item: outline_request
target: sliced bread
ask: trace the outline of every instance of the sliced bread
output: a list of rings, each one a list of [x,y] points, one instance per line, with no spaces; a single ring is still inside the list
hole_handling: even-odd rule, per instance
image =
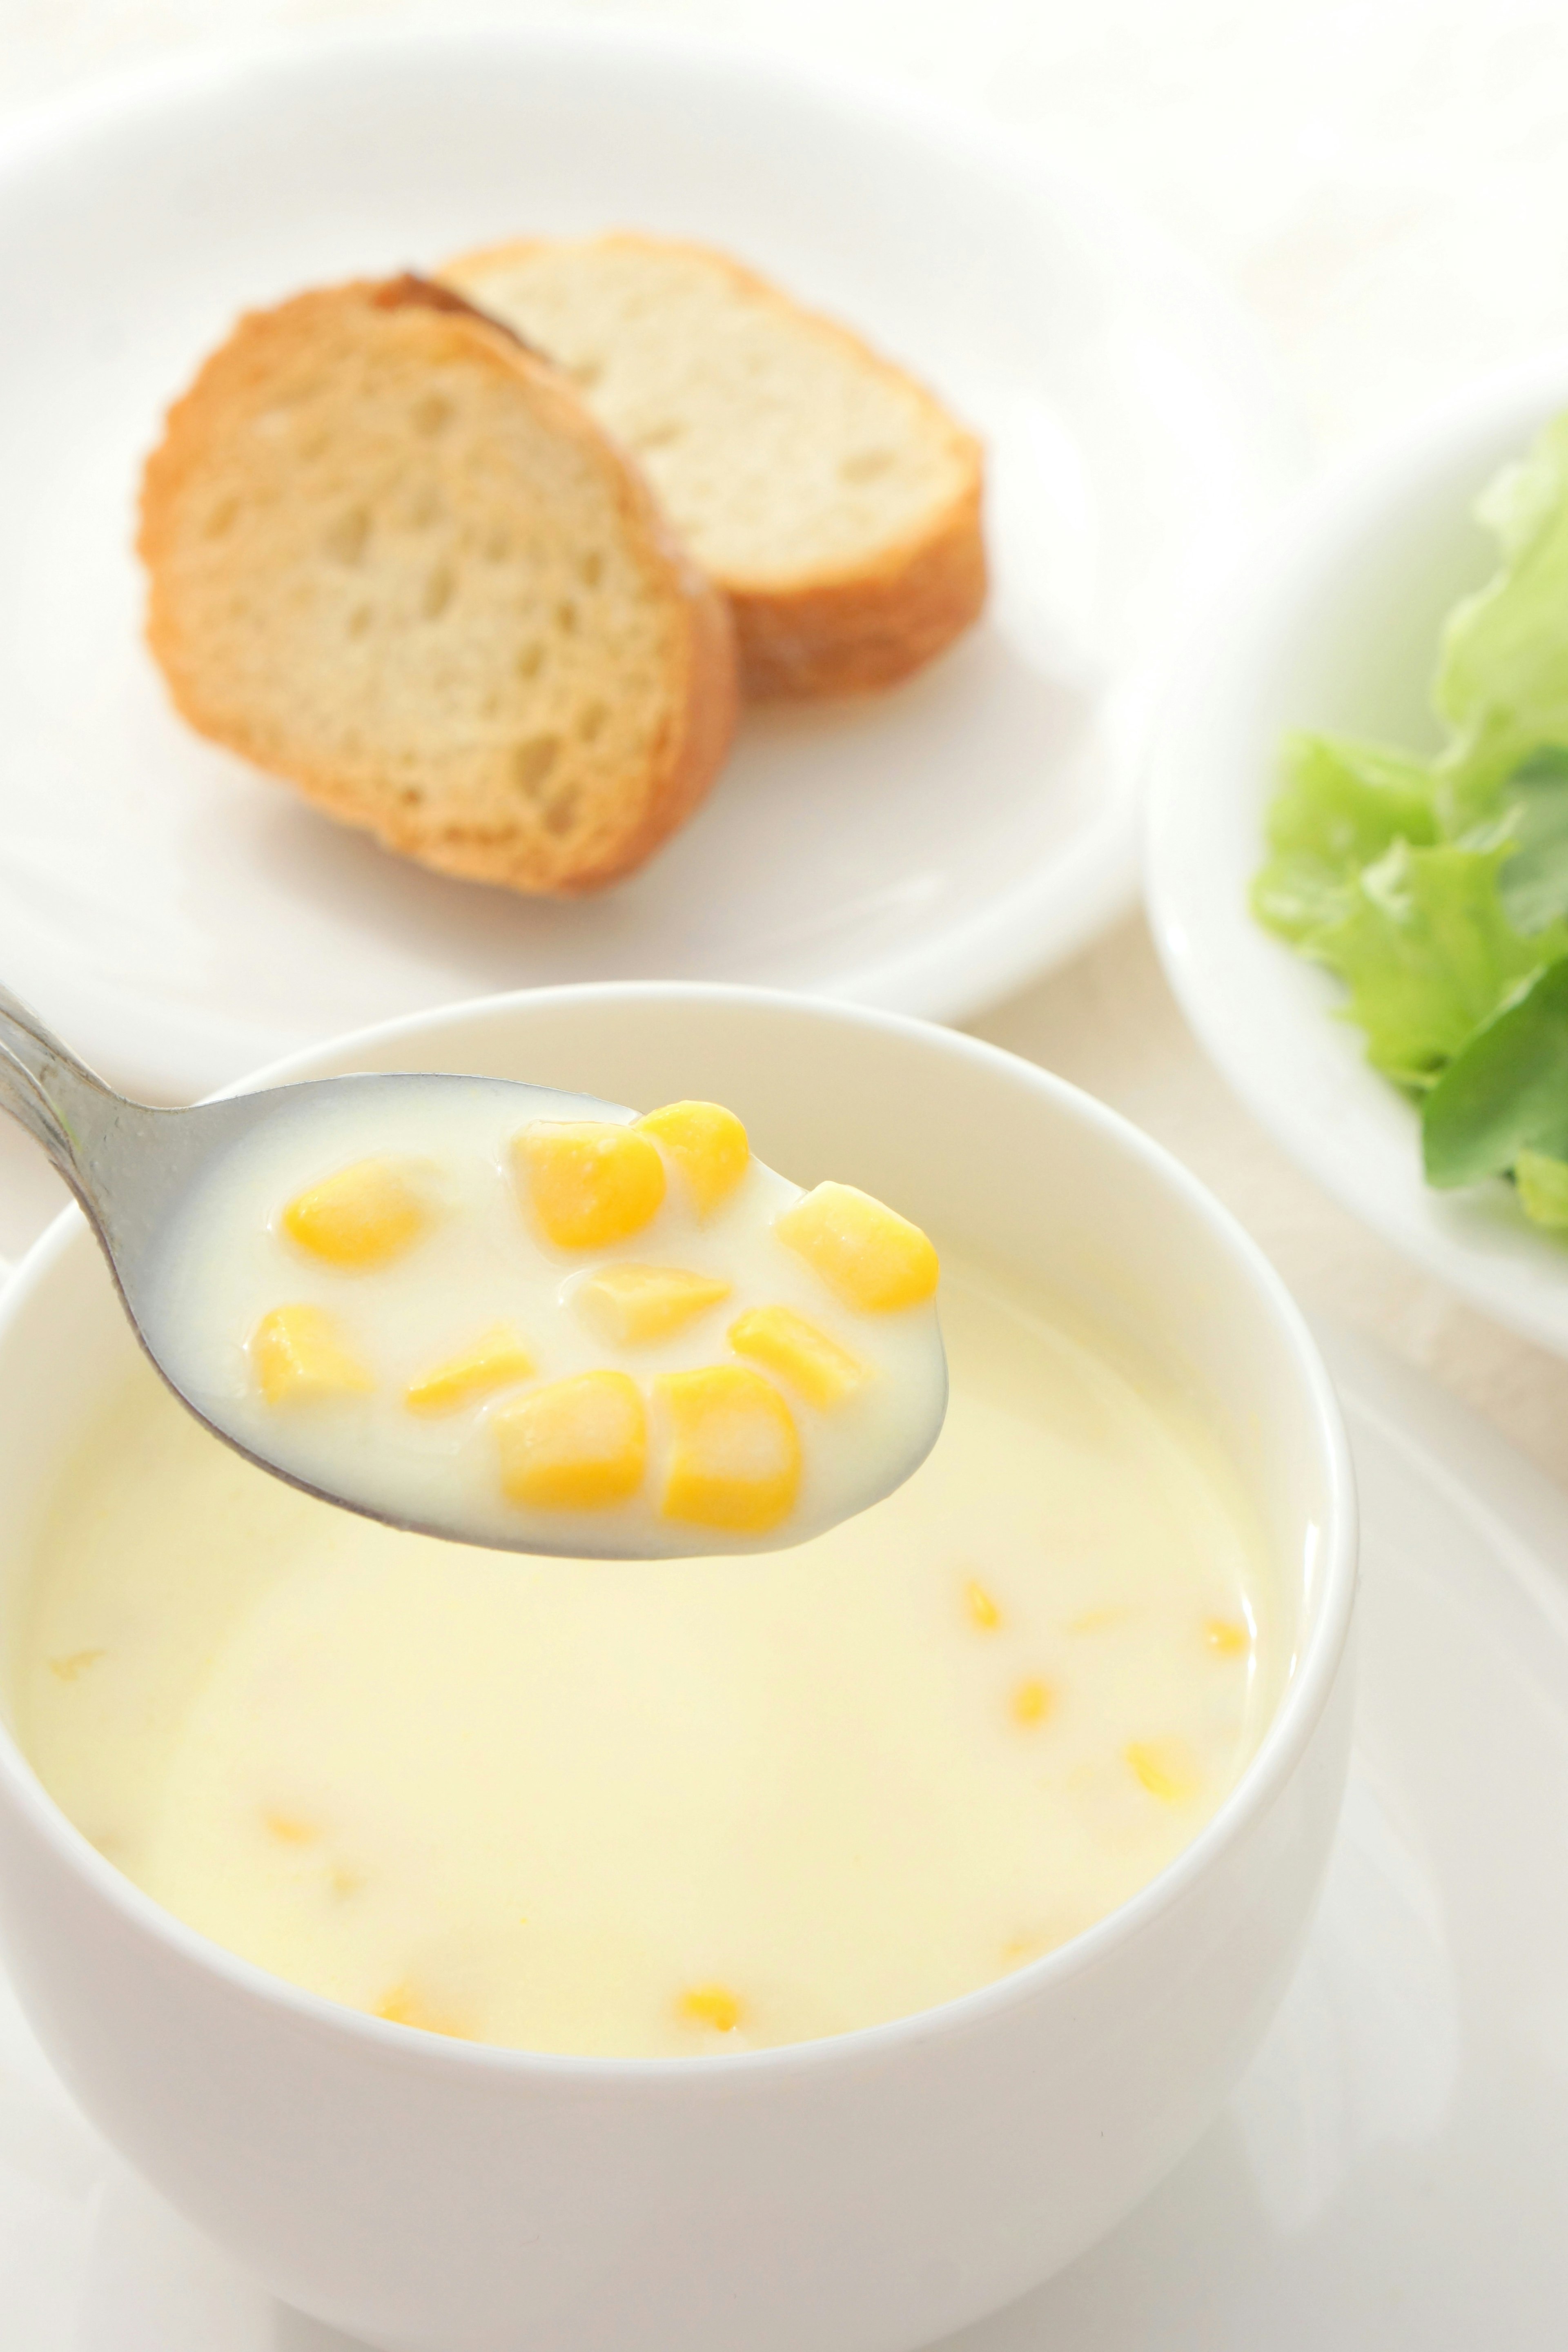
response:
[[[245,317],[175,405],[144,474],[139,547],[151,578],[147,635],[177,708],[197,730],[297,786],[326,812],[434,868],[530,892],[575,895],[616,880],[640,865],[704,797],[728,747],[738,698],[732,627],[722,600],[679,546],[638,472],[553,369],[447,290],[407,278],[322,289]]]
[[[885,686],[928,662],[976,618],[985,599],[982,449],[926,390],[839,325],[801,309],[764,280],[721,254],[691,245],[621,233],[581,241],[519,241],[465,255],[444,266],[440,277],[563,366],[605,427],[641,462],[682,539],[733,601],[746,689],[755,695],[816,695]]]

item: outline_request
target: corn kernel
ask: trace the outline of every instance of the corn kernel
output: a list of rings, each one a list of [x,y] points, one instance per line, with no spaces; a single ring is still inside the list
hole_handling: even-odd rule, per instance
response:
[[[82,1672],[103,1658],[107,1654],[102,1648],[82,1650],[67,1655],[48,1659],[47,1664],[51,1672],[60,1680],[67,1683],[74,1682]]]
[[[314,1842],[321,1832],[316,1825],[299,1817],[271,1810],[263,1815],[264,1826],[271,1836],[282,1843],[300,1845]]]
[[[374,2013],[383,2020],[446,2037],[470,2040],[476,2038],[469,2027],[434,2006],[405,1979],[393,1987],[379,2003]]]
[[[971,1621],[980,1631],[994,1631],[1000,1627],[1002,1620],[1000,1608],[989,1592],[976,1579],[967,1580],[964,1589],[965,1606]]]
[[[1205,1624],[1205,1634],[1207,1644],[1217,1654],[1223,1656],[1237,1656],[1245,1654],[1250,1649],[1250,1635],[1246,1626],[1234,1621],[1212,1619]]]
[[[746,1129],[736,1115],[716,1104],[682,1100],[654,1110],[637,1122],[638,1129],[653,1137],[673,1158],[692,1194],[700,1217],[705,1217],[738,1186],[749,1165],[750,1149]]]
[[[541,1228],[548,1240],[563,1249],[601,1248],[624,1240],[646,1227],[659,1209],[667,1188],[663,1163],[653,1143],[631,1128],[608,1122],[540,1122],[524,1129],[512,1143],[513,1165]]]
[[[795,1502],[801,1474],[801,1447],[794,1422],[784,1398],[760,1374],[740,1366],[722,1365],[660,1376],[657,1385],[674,1420],[675,1444],[660,1509],[667,1517],[751,1534],[765,1533],[786,1517]]]
[[[317,1402],[334,1396],[370,1391],[374,1385],[369,1373],[343,1343],[334,1318],[316,1307],[302,1305],[279,1307],[262,1318],[250,1340],[251,1360],[265,1400],[274,1405]]]
[[[531,1378],[536,1369],[532,1358],[510,1326],[498,1323],[481,1335],[469,1349],[438,1365],[407,1388],[404,1402],[412,1412],[437,1415],[456,1410],[476,1397]]]
[[[281,1223],[291,1239],[310,1254],[340,1266],[363,1270],[384,1265],[411,1247],[431,1221],[426,1200],[394,1163],[371,1158],[342,1169],[289,1202],[282,1212]]]
[[[1014,1718],[1019,1725],[1028,1727],[1037,1726],[1047,1718],[1053,1704],[1053,1695],[1048,1685],[1039,1678],[1028,1678],[1018,1685],[1012,1696],[1011,1710]]]
[[[561,1380],[534,1391],[497,1411],[490,1419],[500,1445],[502,1490],[510,1501],[549,1509],[585,1509],[605,1507],[628,1498],[641,1483],[646,1464],[647,1429],[644,1404],[635,1381],[618,1370],[598,1370]]]
[[[779,1216],[773,1228],[779,1237],[808,1263],[830,1289],[847,1305],[863,1312],[890,1313],[919,1304],[934,1295],[939,1280],[938,1255],[927,1236],[917,1227],[855,1187],[825,1181]]]
[[[681,1994],[679,2005],[681,2015],[689,2021],[705,2025],[719,2032],[731,2032],[740,2022],[743,2013],[742,2005],[735,1994],[722,1985],[708,1984],[690,1988]]]
[[[869,1368],[819,1328],[785,1306],[751,1309],[731,1325],[728,1337],[736,1353],[763,1364],[819,1408],[830,1409],[864,1386],[870,1376]]]
[[[1126,1760],[1146,1791],[1166,1804],[1183,1802],[1198,1793],[1202,1778],[1194,1759],[1184,1742],[1171,1737],[1145,1742],[1132,1742],[1125,1751]]]
[[[607,1342],[624,1347],[647,1344],[669,1337],[700,1314],[730,1296],[731,1285],[719,1278],[671,1267],[623,1263],[605,1267],[576,1287],[573,1300]]]

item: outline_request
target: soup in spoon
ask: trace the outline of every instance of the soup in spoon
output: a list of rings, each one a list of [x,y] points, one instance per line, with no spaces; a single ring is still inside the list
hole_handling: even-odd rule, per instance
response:
[[[644,1116],[587,1101],[494,1081],[409,1077],[280,1093],[272,1112],[207,1164],[174,1204],[148,1286],[143,1321],[153,1354],[196,1411],[246,1450],[303,1485],[396,1522],[488,1545],[583,1556],[667,1556],[793,1546],[865,1508],[902,1483],[931,1447],[946,1408],[946,1369],[936,1310],[937,1254],[919,1228],[852,1186],[825,1182],[808,1193],[753,1159],[742,1120],[713,1103],[675,1102]]]

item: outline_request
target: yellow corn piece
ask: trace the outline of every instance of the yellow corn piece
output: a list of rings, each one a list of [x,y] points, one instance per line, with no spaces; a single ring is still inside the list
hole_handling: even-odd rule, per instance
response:
[[[434,2007],[405,1979],[393,1987],[377,2006],[374,2014],[381,2019],[417,2030],[458,2039],[475,2039],[472,2031],[451,2015]]]
[[[628,1498],[641,1483],[646,1464],[647,1431],[645,1408],[636,1382],[625,1373],[605,1370],[563,1379],[532,1391],[490,1416],[500,1450],[502,1490],[510,1501],[548,1509],[585,1509],[605,1507]]]
[[[512,1141],[513,1169],[547,1240],[564,1250],[608,1247],[642,1230],[657,1213],[666,1193],[665,1166],[651,1140],[630,1127],[605,1122],[540,1122],[522,1130]]]
[[[340,1395],[369,1391],[374,1384],[368,1371],[344,1345],[334,1318],[318,1307],[300,1305],[279,1307],[263,1318],[249,1340],[252,1364],[264,1398],[271,1405],[314,1403]]]
[[[531,1378],[536,1369],[532,1358],[510,1326],[499,1323],[484,1332],[469,1349],[438,1365],[407,1388],[404,1401],[411,1411],[433,1416],[458,1409],[473,1398]]]
[[[1250,1635],[1245,1624],[1227,1620],[1211,1619],[1205,1624],[1205,1634],[1207,1644],[1217,1654],[1223,1656],[1237,1656],[1246,1654],[1250,1647]]]
[[[680,2014],[688,2021],[707,2026],[719,2032],[731,2032],[740,2022],[744,2011],[736,1994],[721,1985],[707,1984],[690,1988],[681,1994],[679,2004]]]
[[[801,1475],[801,1447],[794,1422],[784,1400],[762,1375],[742,1366],[723,1365],[660,1376],[656,1385],[673,1416],[675,1442],[660,1510],[667,1517],[751,1534],[764,1533],[782,1521],[794,1507]]]
[[[989,1591],[976,1580],[972,1578],[965,1582],[964,1592],[965,1606],[972,1622],[981,1631],[993,1631],[998,1629],[1003,1619],[1000,1608]]]
[[[730,1327],[729,1340],[736,1353],[763,1364],[821,1409],[832,1408],[864,1385],[870,1377],[869,1368],[816,1326],[785,1306],[750,1309]]]
[[[263,1815],[264,1825],[269,1834],[280,1843],[300,1845],[314,1842],[320,1834],[318,1827],[310,1822],[276,1811],[270,1811]]]
[[[282,1227],[294,1242],[312,1255],[338,1266],[363,1270],[384,1265],[408,1249],[427,1227],[431,1217],[426,1201],[394,1162],[371,1158],[344,1168],[291,1200],[282,1212]]]
[[[1017,1685],[1012,1696],[1011,1711],[1015,1720],[1023,1727],[1031,1727],[1042,1723],[1050,1712],[1053,1703],[1053,1695],[1048,1685],[1039,1678],[1029,1678]]]
[[[779,1216],[773,1228],[779,1238],[804,1258],[841,1301],[862,1312],[886,1313],[910,1307],[931,1297],[937,1288],[940,1270],[937,1253],[926,1235],[917,1227],[856,1187],[825,1181]]]
[[[60,1680],[67,1683],[74,1682],[88,1667],[102,1659],[107,1654],[102,1648],[82,1650],[64,1656],[49,1658],[47,1662],[51,1672]]]
[[[623,1347],[647,1344],[669,1337],[702,1311],[730,1297],[731,1285],[716,1277],[670,1267],[623,1263],[605,1267],[577,1286],[573,1300],[606,1341]]]
[[[1201,1786],[1201,1774],[1194,1759],[1184,1742],[1173,1737],[1130,1744],[1125,1752],[1126,1761],[1148,1793],[1165,1803],[1180,1803],[1196,1795]]]
[[[735,1114],[718,1105],[699,1101],[679,1101],[652,1111],[637,1123],[640,1129],[654,1138],[676,1162],[691,1192],[700,1216],[705,1217],[738,1186],[749,1165],[750,1149],[746,1129]]]

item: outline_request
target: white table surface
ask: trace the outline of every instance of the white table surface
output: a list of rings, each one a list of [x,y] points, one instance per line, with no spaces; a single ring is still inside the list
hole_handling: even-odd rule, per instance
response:
[[[91,78],[218,40],[363,22],[655,21],[743,37],[885,75],[994,116],[1142,203],[1228,282],[1271,341],[1323,459],[1338,456],[1477,373],[1568,336],[1568,10],[1557,0],[655,0],[387,4],[385,0],[0,0],[0,128],[10,115]],[[1164,986],[1142,922],[1130,921],[1079,962],[975,1024],[981,1034],[1056,1069],[1123,1110],[1175,1150],[1247,1223],[1310,1308],[1366,1330],[1479,1409],[1562,1483],[1568,1484],[1568,1367],[1500,1331],[1401,1260],[1298,1174],[1252,1123],[1201,1055]],[[27,1145],[0,1133],[0,1250],[15,1253],[36,1232],[60,1194]]]

